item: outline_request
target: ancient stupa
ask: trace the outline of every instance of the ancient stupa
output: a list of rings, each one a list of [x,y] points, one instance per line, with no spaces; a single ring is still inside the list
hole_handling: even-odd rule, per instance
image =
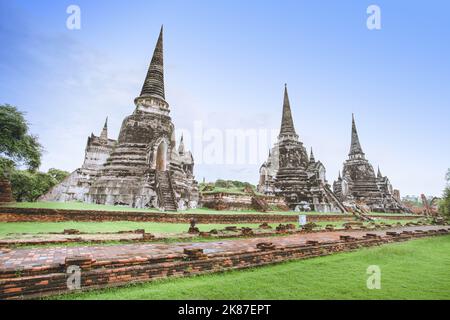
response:
[[[198,202],[198,187],[193,175],[194,162],[191,152],[185,150],[182,138],[177,150],[175,139],[174,125],[171,120],[169,105],[165,99],[163,52],[163,29],[162,27],[140,95],[134,101],[135,107],[134,112],[123,120],[119,136],[117,141],[108,138],[107,123],[99,137],[92,134],[88,139],[85,158],[82,167],[76,170],[66,179],[40,199],[50,201],[81,201],[99,204],[124,205],[138,208],[155,207],[167,210],[175,210],[196,207]]]
[[[324,166],[320,161],[316,161],[312,149],[309,157],[304,146],[296,132],[293,121],[288,93],[286,84],[285,86],[281,126],[278,140],[269,153],[268,159],[260,168],[260,180],[257,188],[259,192],[272,195],[282,196],[291,209],[299,211],[338,212],[345,212],[346,210],[342,204],[331,190],[326,179],[326,171]]]
[[[344,204],[349,207],[358,206],[366,206],[370,211],[385,212],[404,212],[408,211],[395,195],[395,193],[389,180],[386,176],[382,176],[380,168],[376,176],[373,167],[366,158],[361,146],[355,122],[354,116],[352,115],[351,143],[348,158],[344,163],[342,177],[340,172],[338,178],[333,184],[333,189],[335,193]]]

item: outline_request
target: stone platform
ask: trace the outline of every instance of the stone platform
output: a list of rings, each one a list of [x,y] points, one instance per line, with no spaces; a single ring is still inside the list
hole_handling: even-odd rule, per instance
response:
[[[69,267],[74,266],[81,268],[81,289],[111,287],[169,277],[175,277],[259,266],[288,260],[314,257],[371,246],[429,236],[449,234],[449,226],[415,226],[395,228],[381,231],[349,231],[309,233],[270,238],[252,238],[211,242],[163,244],[140,244],[101,246],[61,247],[26,249],[0,249],[0,299],[23,298],[30,298],[69,291],[67,284]]]

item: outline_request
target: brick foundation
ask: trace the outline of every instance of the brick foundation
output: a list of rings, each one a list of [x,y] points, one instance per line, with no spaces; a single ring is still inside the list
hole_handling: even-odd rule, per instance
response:
[[[30,208],[0,207],[0,222],[31,222],[35,221],[44,222],[81,221],[137,221],[154,222],[177,223],[189,223],[194,218],[197,223],[221,223],[226,224],[249,223],[261,223],[265,222],[272,223],[298,222],[298,215],[269,214],[205,214],[165,213],[110,211],[78,210],[62,210],[52,209]],[[353,216],[341,214],[327,215],[319,214],[321,215],[308,215],[308,221],[323,221],[354,220]]]
[[[203,193],[201,197],[201,202],[203,207],[212,209],[217,210],[251,210],[258,209],[254,202],[255,198],[252,194],[235,194],[220,192],[216,192],[212,193]],[[283,197],[269,196],[258,196],[257,198],[263,201],[266,205],[271,207],[277,210],[286,211],[290,208],[287,206]]]
[[[131,221],[154,222],[177,223],[189,223],[194,217],[197,223],[212,223],[227,224],[250,223],[295,223],[299,220],[297,215],[273,214],[196,214],[177,213],[173,214],[165,213],[111,211],[77,210],[62,210],[52,209],[30,208],[0,207],[0,222],[50,222],[73,221]],[[322,221],[354,220],[353,215],[345,214],[319,214],[306,216],[309,222]],[[397,215],[395,216],[374,216],[385,219],[412,219],[412,216]],[[417,216],[418,219],[424,216]]]
[[[412,239],[431,236],[446,235],[450,232],[448,227],[437,227],[426,231],[418,230],[414,231],[390,233],[385,235],[367,234],[361,238],[346,236],[338,241],[326,242],[310,241],[305,244],[278,246],[274,246],[270,242],[257,244],[253,249],[248,249],[235,252],[226,252],[207,254],[200,249],[188,249],[181,253],[177,253],[144,258],[138,257],[108,261],[98,261],[90,257],[77,257],[67,258],[64,263],[57,266],[53,265],[33,267],[26,270],[0,270],[0,299],[32,298],[54,294],[68,292],[67,280],[69,276],[66,272],[70,266],[75,265],[81,267],[81,290],[110,287],[149,281],[162,278],[186,276],[267,265],[283,261],[316,257],[321,256],[394,242],[406,241]]]

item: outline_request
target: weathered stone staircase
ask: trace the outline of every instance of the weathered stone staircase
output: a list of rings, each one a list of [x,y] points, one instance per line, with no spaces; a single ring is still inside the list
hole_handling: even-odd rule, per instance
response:
[[[252,207],[256,210],[262,212],[266,212],[270,210],[270,206],[268,205],[267,201],[262,198],[263,197],[258,196],[252,188],[246,188],[246,191],[251,194],[252,198],[251,196]]]
[[[256,195],[253,195],[251,201],[252,199],[252,205],[255,210],[262,212],[266,212],[270,210],[270,208],[266,201]]]
[[[357,207],[357,211],[353,212],[353,213],[357,220],[366,221],[374,221],[374,219],[370,217],[365,214],[359,209]]]
[[[341,211],[342,213],[346,213],[348,211],[342,203],[331,190],[326,184],[322,184],[323,190],[324,188],[325,193],[328,198],[330,202],[334,203]]]
[[[177,211],[177,205],[172,185],[169,171],[162,171],[157,173],[156,177],[157,181],[157,185],[156,183],[158,194],[158,198],[160,207],[167,211]]]

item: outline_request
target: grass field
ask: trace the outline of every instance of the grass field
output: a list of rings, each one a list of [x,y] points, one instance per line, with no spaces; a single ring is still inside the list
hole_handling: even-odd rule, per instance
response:
[[[83,210],[115,211],[138,212],[152,212],[157,213],[162,211],[153,208],[151,209],[133,208],[125,206],[102,205],[77,202],[22,202],[18,203],[8,204],[4,206],[23,208],[37,208],[50,209]],[[237,211],[231,210],[227,210],[219,211],[206,208],[198,208],[196,209],[191,209],[179,212],[179,213],[204,214],[274,214],[295,215],[299,215],[299,212],[289,211],[276,211],[264,213],[253,210],[241,210]],[[394,215],[400,215],[397,213],[372,213],[375,215],[387,216]],[[326,213],[312,212],[305,212],[301,213],[307,215],[316,214],[324,214]],[[403,215],[415,217],[414,215],[408,214]],[[333,214],[342,214],[340,213],[330,213]],[[345,215],[351,215],[350,213]]]
[[[111,222],[78,222],[71,221],[67,222],[22,222],[0,223],[0,237],[12,233],[36,233],[61,232],[65,229],[76,229],[85,232],[110,232],[127,231],[139,229],[145,229],[146,232],[152,233],[176,233],[187,232],[189,228],[189,223],[166,223],[144,222],[117,221]],[[196,224],[200,231],[209,231],[212,229],[222,229],[227,225],[221,224]],[[256,228],[260,224],[235,224],[239,227],[247,227]]]
[[[155,282],[110,289],[53,297],[60,299],[450,299],[450,235],[433,238],[416,240],[360,250],[355,252],[337,254],[329,256],[285,263],[277,265],[187,278],[162,280]],[[365,273],[369,265],[378,265],[381,269],[381,289],[367,289],[366,282],[369,276]]]
[[[0,236],[4,236],[13,233],[38,233],[61,232],[65,229],[76,229],[87,233],[129,231],[139,229],[144,229],[150,233],[178,233],[187,232],[189,227],[189,223],[167,223],[145,222],[120,221],[104,222],[82,222],[68,221],[66,222],[0,222]],[[244,227],[257,228],[260,224],[216,224],[198,224],[200,231],[209,231],[212,229],[222,229],[229,225],[235,225],[239,227]],[[344,223],[349,221],[325,221],[321,222],[314,222],[318,225],[323,228],[327,225],[332,225],[336,228],[342,228]],[[419,221],[417,220],[397,220],[377,219],[377,223],[383,222],[393,224],[399,222],[403,224],[412,221]],[[275,227],[279,223],[271,223],[270,226]]]

